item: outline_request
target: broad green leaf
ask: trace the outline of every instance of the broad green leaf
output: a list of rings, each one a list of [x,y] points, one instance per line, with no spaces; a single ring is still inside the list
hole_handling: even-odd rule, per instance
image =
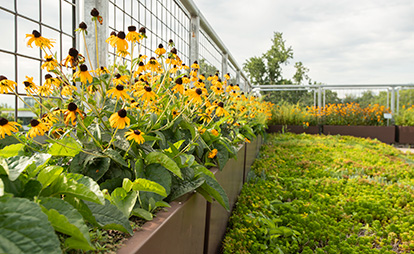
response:
[[[212,203],[213,201],[213,200],[209,193],[201,187],[199,187],[196,189],[197,193],[201,194],[208,202]]]
[[[69,172],[74,173],[81,173],[88,176],[97,181],[109,170],[111,159],[107,157],[102,157],[98,155],[94,155],[86,154],[81,152],[74,157],[70,164],[69,168]]]
[[[149,212],[141,208],[136,208],[132,210],[132,215],[142,218],[148,221],[152,220],[153,219],[153,215]]]
[[[216,156],[217,158],[219,169],[222,170],[226,164],[229,159],[229,153],[227,149],[224,145],[215,143],[214,147],[218,150],[217,156]]]
[[[19,152],[23,151],[25,145],[21,143],[17,144],[14,144],[7,146],[0,150],[0,157],[7,158],[11,157],[16,156],[20,153]]]
[[[1,178],[0,180],[0,197],[4,195],[4,184]]]
[[[43,211],[48,217],[48,218],[55,230],[59,232],[67,235],[71,237],[71,238],[66,239],[65,244],[68,248],[87,250],[92,250],[95,248],[91,245],[88,228],[84,222],[82,216],[75,208],[65,201],[58,198],[43,198],[40,203]]]
[[[147,164],[148,165],[153,163],[157,163],[160,164],[167,169],[177,176],[182,179],[182,175],[180,169],[174,160],[173,160],[165,154],[164,154],[160,152],[152,152],[148,154],[147,155],[145,159]]]
[[[151,141],[162,140],[158,137],[147,135],[143,135],[144,140],[147,141]]]
[[[138,179],[136,179],[133,183],[133,190],[138,191],[143,191],[152,192],[160,195],[164,197],[168,196],[167,195],[165,188],[161,185],[157,183],[146,179],[140,178]]]
[[[37,197],[42,189],[42,186],[40,182],[34,179],[30,179],[24,186],[22,193],[18,196],[21,197],[28,198],[29,200],[33,200],[36,195]]]
[[[82,149],[81,145],[76,142],[76,140],[70,137],[66,137],[60,140],[59,140],[55,143],[49,148],[48,153],[54,156],[66,156],[73,157],[77,155]]]
[[[135,178],[141,178],[145,177],[144,163],[143,159],[139,158],[136,160],[135,167]]]
[[[223,206],[228,212],[229,210],[229,201],[227,195],[224,190],[216,180],[207,175],[202,176],[205,180],[205,182],[201,187],[207,192],[215,199],[219,202],[219,204]]]
[[[70,178],[76,181],[76,182],[85,186],[90,190],[98,197],[102,204],[103,204],[105,199],[100,187],[97,182],[96,182],[91,178],[87,176],[85,176],[81,174],[67,173],[69,174],[66,174],[68,178]]]
[[[191,168],[194,170],[195,174],[195,176],[197,176],[201,174],[207,175],[214,179],[216,179],[214,174],[209,170],[205,167],[201,165],[196,165]]]
[[[151,113],[150,116],[150,120],[152,124],[155,124],[157,120],[158,116],[157,118],[157,114],[153,113]]]
[[[37,178],[38,181],[42,184],[43,188],[45,188],[51,184],[63,171],[63,168],[59,166],[50,166],[43,168],[40,172]]]
[[[191,154],[190,155],[188,154],[182,154],[179,156],[180,164],[180,168],[191,167],[195,161],[195,157]]]
[[[155,203],[155,207],[171,207],[170,204],[164,201],[158,201]]]
[[[128,192],[132,189],[132,185],[133,185],[131,180],[127,178],[125,178],[123,179],[122,188],[127,192]]]
[[[81,200],[75,197],[69,196],[65,196],[64,199],[67,202],[77,209],[78,212],[83,216],[84,220],[88,222],[97,227],[98,226],[99,226],[96,220],[88,206]]]
[[[41,192],[39,196],[45,196],[68,195],[79,198],[79,199],[98,203],[98,204],[102,204],[102,199],[103,193],[102,196],[98,195],[87,186],[83,184],[79,183],[73,179],[71,179],[64,174],[60,174],[52,184]]]
[[[38,167],[46,163],[51,157],[51,155],[49,154],[38,153],[30,157],[24,156],[16,156],[8,158],[6,160],[8,164],[9,170],[9,179],[12,181],[16,180],[23,171],[29,166],[33,163]]]
[[[171,191],[170,195],[168,197],[168,201],[172,201],[180,197],[185,194],[186,194],[195,190],[202,185],[206,181],[202,178],[195,178],[195,179],[183,181],[180,181],[179,185],[173,185]]]
[[[174,143],[173,146],[178,150],[179,150],[181,146],[185,141],[186,140],[181,140],[179,141]],[[171,147],[167,149],[164,150],[171,153],[172,153]]]
[[[111,229],[116,230],[127,233],[132,234],[133,232],[128,219],[116,206],[111,204],[110,201],[106,200],[105,205],[101,205],[91,202],[85,201],[86,204],[89,208],[96,219],[97,223],[104,229]]]
[[[119,153],[118,151],[111,149],[109,149],[103,153],[106,155],[114,161],[119,164],[123,166],[128,167],[128,164]]]
[[[0,197],[0,253],[8,253],[19,254],[34,253],[43,254],[62,253],[59,240],[52,226],[48,220],[48,218],[37,204],[26,199],[20,198],[16,198]]]
[[[6,159],[2,158],[0,158],[0,175],[5,174],[5,175],[9,175],[9,170],[8,165],[6,161]]]
[[[130,216],[131,212],[135,205],[138,195],[139,194],[135,191],[128,192],[124,190],[126,189],[120,188],[116,188],[111,194],[111,203],[114,204],[128,219]]]

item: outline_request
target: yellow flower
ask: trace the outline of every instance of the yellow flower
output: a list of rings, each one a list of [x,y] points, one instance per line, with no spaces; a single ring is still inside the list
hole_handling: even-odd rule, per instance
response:
[[[125,127],[130,125],[130,120],[127,116],[127,113],[125,109],[122,109],[117,112],[111,115],[111,116],[109,119],[109,120],[111,127],[120,129],[124,129]]]
[[[76,118],[77,114],[83,119],[84,117],[82,113],[79,109],[77,105],[74,103],[72,102],[68,104],[67,110],[64,111],[65,117],[64,123],[67,125],[69,124],[69,121],[71,121],[71,123],[74,127],[76,124]]]
[[[40,120],[41,122],[45,124],[45,127],[46,125],[49,130],[52,127],[55,122],[58,122],[58,120],[54,114],[48,113],[50,114],[45,113]]]
[[[117,37],[115,40],[115,44],[118,51],[126,51],[128,48],[128,44],[126,40],[125,41],[126,36],[124,32],[123,31],[119,31],[121,32],[118,32]]]
[[[10,122],[6,119],[4,118],[0,118],[0,137],[3,138],[4,138],[6,134],[10,136],[11,134],[12,136],[12,132],[16,132],[18,131],[18,127],[16,126],[21,126],[21,125],[15,122]]]
[[[162,44],[159,44],[158,48],[155,50],[155,54],[159,55],[157,56],[159,57],[164,54],[166,53],[166,51]]]
[[[209,152],[208,157],[209,158],[215,158],[217,154],[218,150],[217,149],[213,149],[213,150]]]
[[[124,89],[124,86],[122,85],[117,85],[117,86],[107,91],[106,94],[110,96],[109,97],[126,100],[127,99],[129,99],[129,95],[127,93],[128,89]]]
[[[85,58],[74,48],[70,48],[68,54],[68,56],[61,62],[62,66],[69,67],[75,69],[76,67],[79,63],[83,63],[85,60]]]
[[[54,43],[54,40],[50,40],[41,36],[41,35],[38,31],[34,30],[33,29],[32,34],[26,34],[26,38],[30,38],[27,42],[27,46],[32,48],[32,43],[34,42],[36,46],[40,47],[42,49],[46,48],[50,49],[53,47],[52,43]]]
[[[124,134],[127,140],[133,140],[138,144],[143,144],[145,141],[144,137],[142,136],[146,133],[144,133],[139,130],[130,130]]]
[[[230,79],[230,74],[228,73],[224,75],[224,78],[228,80]]]
[[[216,111],[216,115],[219,117],[224,116],[222,115],[227,116],[230,114],[224,109],[224,104],[223,102],[219,102],[217,105]]]
[[[85,84],[90,83],[92,83],[93,79],[93,78],[90,73],[89,74],[88,67],[86,65],[82,64],[83,65],[80,65],[79,69],[73,76],[74,78],[79,77],[81,82]]]
[[[30,120],[30,124],[31,128],[27,134],[27,135],[29,138],[33,138],[37,136],[43,136],[49,129],[49,127],[44,123],[39,121],[35,119]]]
[[[37,91],[38,87],[34,84],[33,79],[33,77],[30,77],[26,76],[26,80],[22,83],[25,85],[25,90],[31,93],[35,93]]]
[[[146,101],[148,102],[157,98],[158,96],[153,92],[151,87],[147,86],[145,86],[144,89],[141,90],[133,94],[138,97],[142,96],[141,99],[141,100]]]
[[[52,75],[48,74],[46,74],[45,77],[45,81],[44,86],[48,87],[48,89],[51,89],[53,86],[58,87],[59,87],[61,83],[61,79],[59,78],[53,78]]]
[[[73,91],[78,89],[76,88],[78,87],[69,84],[65,84],[62,89],[61,91],[61,95],[64,96],[68,96],[68,97],[73,95]]]
[[[245,142],[248,143],[250,143],[250,140],[246,138],[245,137]]]
[[[117,39],[116,32],[113,31],[110,33],[110,37],[107,38],[106,41],[109,45],[110,43],[110,46],[115,47],[116,45],[115,43]]]
[[[190,102],[194,103],[195,104],[201,104],[202,102],[202,91],[203,93],[202,89],[198,88],[194,88],[196,89],[191,89],[189,93],[189,98]]]
[[[115,85],[124,85],[128,83],[128,77],[126,75],[122,75],[118,73],[117,73],[114,78],[113,81]]]
[[[147,70],[151,70],[153,72],[159,71],[158,70],[160,66],[160,65],[157,60],[153,57],[151,57],[146,66]]]
[[[173,118],[177,117],[180,113],[180,112],[174,109],[173,111],[172,109],[172,112]]]
[[[108,74],[109,72],[109,71],[106,67],[102,66],[95,71],[98,75]]]
[[[138,42],[138,44],[143,37],[142,35],[137,32],[136,31],[136,27],[134,26],[129,26],[128,29],[128,34],[126,36],[126,40],[132,42]]]
[[[219,136],[219,132],[215,129],[212,129],[211,131],[211,135],[212,134],[215,136]]]
[[[17,86],[16,82],[9,80],[4,76],[2,75],[0,75],[0,94],[8,93],[9,91],[12,92],[15,88],[16,84]]]
[[[195,61],[194,62],[191,66],[192,69],[199,69],[200,68],[198,63],[199,62]]]
[[[47,71],[51,71],[55,69],[57,66],[58,68],[58,62],[53,58],[54,57],[50,55],[46,55],[45,58],[46,61],[42,64],[41,68],[44,69],[45,69],[46,67]]]
[[[171,89],[174,93],[178,93],[177,92],[181,94],[184,94],[184,90],[183,81],[181,77],[175,80],[176,85]]]
[[[201,135],[205,133],[206,129],[202,126],[199,126],[198,129],[198,131]]]

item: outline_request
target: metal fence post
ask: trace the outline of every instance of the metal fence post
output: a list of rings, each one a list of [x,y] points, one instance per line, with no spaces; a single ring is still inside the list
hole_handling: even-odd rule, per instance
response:
[[[81,10],[81,20],[78,22],[85,22],[88,28],[87,29],[88,33],[86,37],[86,43],[92,65],[90,68],[95,70],[101,66],[108,66],[108,45],[105,41],[109,36],[109,0],[82,0],[83,6]],[[103,22],[101,26],[98,21],[97,28],[97,38],[98,50],[96,47],[95,22],[92,22],[92,17],[90,13],[93,8],[95,8],[99,11],[99,15],[103,18]],[[87,57],[83,43],[81,41],[80,45],[81,51],[84,56]],[[99,67],[97,61],[97,54],[99,58]],[[86,61],[86,64],[88,64],[90,62]]]
[[[236,84],[239,84],[240,82],[240,71],[239,69],[236,73]]]
[[[192,15],[190,21],[190,41],[189,45],[190,59],[190,65],[195,61],[199,61],[199,47],[200,21],[200,17],[198,16]]]
[[[393,86],[391,89],[391,111],[394,116],[395,110],[395,89]]]
[[[227,53],[223,53],[222,56],[222,71],[221,69],[222,74],[222,76],[221,74],[223,80],[224,80],[224,76],[227,72],[228,74],[228,55]]]

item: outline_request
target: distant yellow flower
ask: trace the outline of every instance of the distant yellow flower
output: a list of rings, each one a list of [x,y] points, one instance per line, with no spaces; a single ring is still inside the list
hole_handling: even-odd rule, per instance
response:
[[[177,117],[179,115],[179,111],[178,111],[174,109],[173,111],[172,109],[172,112],[173,118]]]
[[[159,71],[158,70],[160,66],[160,65],[157,60],[153,57],[151,57],[146,66],[147,70],[151,70],[153,72]]]
[[[174,93],[178,93],[177,92],[181,94],[184,94],[184,90],[183,81],[181,77],[175,80],[176,85],[171,89]]]
[[[108,74],[109,72],[109,71],[106,67],[102,66],[95,71],[98,75]]]
[[[11,122],[9,121],[5,118],[0,118],[0,137],[4,139],[6,134],[10,136],[11,134],[12,136],[12,132],[17,132],[18,130],[18,126],[22,126],[21,125],[15,122]]]
[[[42,37],[40,33],[36,30],[34,30],[33,29],[32,34],[26,34],[26,38],[30,38],[27,42],[27,46],[32,48],[32,43],[34,42],[36,46],[40,47],[42,49],[46,48],[50,49],[53,47],[52,43],[54,43],[54,40],[52,40]]]
[[[211,134],[215,136],[219,136],[219,132],[215,129],[212,129],[211,132]]]
[[[114,77],[113,81],[115,85],[126,85],[128,82],[128,77],[126,75],[122,75],[118,73],[117,73]]]
[[[30,77],[26,76],[26,80],[22,83],[25,85],[25,90],[31,93],[35,93],[37,91],[38,87],[34,84],[33,79],[33,77]]]
[[[43,136],[49,129],[49,127],[42,122],[36,119],[32,119],[30,122],[31,129],[28,131],[27,135],[29,138],[33,138],[37,136]]]
[[[68,54],[68,56],[61,62],[62,66],[69,67],[75,69],[76,67],[79,63],[83,63],[85,60],[85,58],[74,48],[70,48]]]
[[[111,115],[111,116],[109,119],[109,120],[111,127],[120,129],[124,129],[125,127],[130,125],[130,120],[127,116],[127,113],[125,109],[122,109],[117,112]]]
[[[93,78],[90,73],[89,74],[88,67],[86,65],[82,64],[83,65],[80,65],[79,69],[74,75],[73,74],[74,78],[79,77],[81,82],[85,84],[90,83],[92,83],[93,79]]]
[[[217,149],[213,149],[213,150],[209,152],[208,157],[209,158],[215,158],[218,152],[218,150]]]
[[[199,69],[200,67],[197,61],[194,61],[194,62],[191,66],[192,69]]]
[[[122,51],[126,51],[128,48],[128,44],[126,40],[125,41],[126,36],[124,32],[123,31],[119,31],[121,32],[118,32],[117,37],[115,41],[115,43],[117,50]]]
[[[230,74],[228,73],[224,75],[224,78],[228,80],[230,79]]]
[[[117,85],[117,86],[107,91],[106,94],[110,96],[109,97],[126,100],[127,99],[129,99],[129,95],[127,93],[128,89],[125,89],[123,85]]]
[[[199,126],[198,129],[198,131],[201,135],[205,133],[206,129],[202,126]]]
[[[40,68],[45,69],[46,67],[47,71],[51,71],[55,69],[57,66],[58,68],[58,62],[52,57],[54,56],[48,55],[45,56],[45,61]]]
[[[222,115],[227,116],[230,114],[224,109],[224,104],[223,102],[219,102],[217,105],[216,111],[216,115],[219,117],[224,116]]]
[[[142,102],[143,101],[147,101],[148,102],[157,98],[159,96],[154,92],[153,92],[151,87],[149,86],[145,86],[144,89],[141,90],[133,94],[138,97],[141,97]]]
[[[77,90],[77,87],[69,84],[65,84],[62,89],[61,91],[61,95],[64,96],[71,96],[73,95],[73,91]]]
[[[201,104],[202,102],[202,89],[198,88],[194,88],[196,89],[191,89],[189,95],[189,99],[192,103],[197,104]]]
[[[247,143],[251,143],[249,139],[245,138],[245,142]]]
[[[133,140],[138,144],[143,144],[145,141],[144,137],[142,136],[146,133],[144,133],[139,130],[130,130],[124,134],[127,140]]]
[[[143,37],[142,35],[137,32],[136,31],[136,27],[134,26],[129,26],[128,29],[128,34],[126,36],[126,40],[132,42],[137,42],[139,43]]]
[[[112,31],[110,34],[110,35],[106,40],[107,43],[111,45],[109,46],[115,47],[116,45],[115,43],[117,38],[116,33],[117,32]]]
[[[162,44],[159,44],[158,48],[155,50],[155,54],[159,55],[158,56],[158,57],[166,53],[166,51]]]
[[[74,103],[72,102],[68,104],[67,110],[64,111],[65,118],[64,122],[67,126],[68,125],[70,121],[72,125],[75,126],[76,124],[76,118],[78,114],[83,120],[84,117],[82,113],[79,109],[77,105]]]
[[[9,92],[13,92],[15,88],[16,84],[17,86],[16,82],[9,80],[4,76],[2,75],[0,75],[0,94],[8,93]]]

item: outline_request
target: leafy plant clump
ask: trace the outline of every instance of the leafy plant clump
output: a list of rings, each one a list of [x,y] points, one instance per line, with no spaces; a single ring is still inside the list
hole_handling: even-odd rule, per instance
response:
[[[414,191],[412,187],[414,183],[414,155],[404,155],[394,148],[379,142],[343,136],[321,136],[283,134],[271,136],[261,152],[260,159],[256,160],[250,180],[243,189],[235,210],[230,220],[230,225],[224,241],[224,253],[408,253],[414,250]]]
[[[47,73],[41,86],[30,76],[23,82],[24,88],[17,93],[17,83],[0,75],[0,94],[12,93],[25,103],[20,94],[25,91],[27,96],[36,101],[36,107],[28,106],[36,116],[24,131],[20,124],[4,117],[0,118],[0,242],[0,253],[59,253],[63,250],[93,251],[102,250],[95,240],[95,235],[102,230],[120,231],[127,235],[134,233],[129,218],[152,219],[155,211],[169,206],[169,202],[187,193],[196,191],[208,200],[217,200],[225,209],[229,209],[227,195],[208,168],[216,166],[221,170],[229,159],[236,156],[238,147],[263,132],[270,114],[270,104],[241,91],[237,84],[230,84],[230,74],[204,76],[197,62],[188,67],[181,59],[172,39],[165,46],[160,44],[151,57],[140,53],[145,44],[146,30],[130,26],[127,32],[113,32],[106,41],[116,52],[112,66],[101,66],[98,58],[93,63],[86,48],[86,58],[75,48],[69,49],[67,57],[60,62],[53,51],[54,40],[43,37],[37,30],[27,35],[27,45],[39,47],[44,55],[42,69]],[[98,10],[93,9],[91,13],[96,32],[101,21]],[[82,22],[77,30],[84,38],[87,34],[87,25]]]

